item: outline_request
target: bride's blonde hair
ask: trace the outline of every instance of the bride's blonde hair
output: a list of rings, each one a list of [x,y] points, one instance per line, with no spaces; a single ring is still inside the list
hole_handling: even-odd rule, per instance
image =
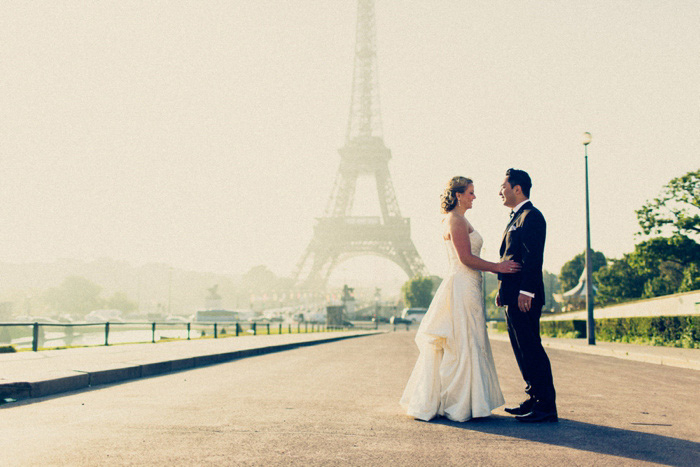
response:
[[[458,200],[455,193],[464,193],[468,187],[474,182],[468,178],[460,176],[455,176],[448,182],[442,195],[441,196],[441,207],[442,213],[447,213],[454,209],[458,205]]]

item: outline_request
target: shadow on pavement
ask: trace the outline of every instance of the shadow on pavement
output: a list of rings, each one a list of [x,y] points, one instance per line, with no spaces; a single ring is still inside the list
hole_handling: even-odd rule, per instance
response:
[[[700,465],[700,443],[666,436],[591,424],[560,418],[558,423],[530,424],[519,423],[510,417],[492,415],[491,417],[475,419],[462,423],[454,422],[442,417],[429,422],[467,430],[514,438],[626,458],[670,465]]]

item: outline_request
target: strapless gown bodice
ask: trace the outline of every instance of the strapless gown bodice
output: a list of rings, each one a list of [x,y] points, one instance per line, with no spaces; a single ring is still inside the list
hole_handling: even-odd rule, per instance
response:
[[[445,239],[444,242],[447,252],[448,262],[449,263],[448,274],[462,273],[468,275],[473,278],[480,281],[482,276],[481,272],[473,269],[463,264],[460,260],[453,242],[449,239]],[[479,256],[483,245],[483,239],[479,233],[474,229],[469,235],[471,246],[471,253],[475,256]]]

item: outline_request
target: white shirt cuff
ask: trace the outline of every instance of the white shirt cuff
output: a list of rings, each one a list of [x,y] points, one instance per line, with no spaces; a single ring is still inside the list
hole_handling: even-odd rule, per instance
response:
[[[535,294],[533,293],[521,290],[520,289],[520,294],[523,294],[532,298],[536,297],[535,296]]]

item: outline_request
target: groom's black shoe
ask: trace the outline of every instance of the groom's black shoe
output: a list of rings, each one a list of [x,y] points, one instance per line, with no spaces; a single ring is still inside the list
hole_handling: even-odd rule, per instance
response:
[[[520,406],[511,408],[506,408],[504,409],[506,412],[516,416],[529,414],[533,409],[535,405],[536,399],[534,398],[529,398],[520,404]]]
[[[521,422],[530,423],[555,422],[558,422],[558,416],[556,410],[547,411],[536,408],[529,413],[525,415],[515,416],[516,420]]]

